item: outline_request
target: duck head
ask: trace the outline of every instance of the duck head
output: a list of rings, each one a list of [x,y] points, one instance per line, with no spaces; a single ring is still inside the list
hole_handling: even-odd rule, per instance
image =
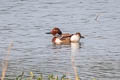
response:
[[[74,35],[78,35],[80,38],[84,38],[84,36],[82,36],[80,32],[78,32]]]
[[[58,28],[57,27],[53,28],[50,32],[45,33],[48,34],[52,34],[54,36],[58,35],[62,35],[62,31]]]

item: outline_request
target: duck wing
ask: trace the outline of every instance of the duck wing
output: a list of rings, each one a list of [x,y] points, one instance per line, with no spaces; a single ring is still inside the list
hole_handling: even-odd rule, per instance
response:
[[[62,38],[70,37],[74,34],[64,33],[66,34],[62,34]]]

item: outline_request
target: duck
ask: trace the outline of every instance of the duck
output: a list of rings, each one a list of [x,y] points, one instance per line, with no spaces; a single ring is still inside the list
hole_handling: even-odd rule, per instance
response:
[[[47,34],[52,34],[53,35],[52,42],[55,44],[64,44],[77,43],[80,41],[80,38],[84,38],[84,36],[82,36],[80,32],[76,32],[75,34],[66,33],[62,33],[62,32],[58,27],[54,27],[51,31],[46,33]]]
[[[71,42],[75,42],[75,43],[80,41],[81,38],[84,38],[84,36],[82,36],[80,32],[76,32],[76,33],[71,35],[70,40]]]

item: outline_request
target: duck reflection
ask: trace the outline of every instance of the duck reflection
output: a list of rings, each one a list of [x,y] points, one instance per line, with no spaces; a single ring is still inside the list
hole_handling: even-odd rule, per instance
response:
[[[79,52],[79,51],[81,47],[81,43],[71,43],[71,50],[72,54],[74,54],[78,52]]]
[[[81,43],[71,43],[71,59],[72,67],[74,72],[75,78],[75,80],[79,80],[80,79],[78,75],[78,71],[75,63],[75,58],[77,51],[78,53],[81,45]]]

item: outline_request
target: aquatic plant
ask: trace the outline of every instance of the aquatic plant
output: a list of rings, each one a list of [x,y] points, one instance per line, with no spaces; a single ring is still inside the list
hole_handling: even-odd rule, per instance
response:
[[[2,75],[0,79],[0,80],[4,80],[8,66],[9,57],[11,50],[13,46],[13,42],[12,41],[8,47],[7,51],[7,55],[5,56],[4,61],[2,67]]]
[[[41,74],[35,78],[35,74],[34,76],[33,72],[30,72],[30,76],[26,78],[24,78],[24,72],[21,73],[23,74],[18,75],[15,80],[44,80],[43,75],[44,74]],[[49,74],[48,76],[48,80],[72,80],[68,78],[67,78],[65,74],[62,74],[64,75],[59,78],[58,75]]]

